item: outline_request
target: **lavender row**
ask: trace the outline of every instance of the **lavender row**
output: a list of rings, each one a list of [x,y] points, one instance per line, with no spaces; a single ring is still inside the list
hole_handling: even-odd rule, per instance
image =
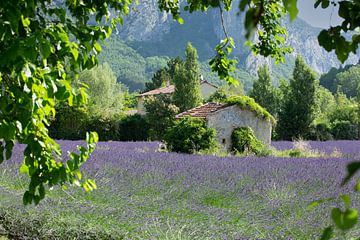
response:
[[[352,154],[352,155],[356,154],[356,155],[360,154],[360,141],[342,140],[339,140],[335,141],[305,141],[304,143],[309,145],[311,149],[312,149],[326,153],[331,153],[335,151],[338,151],[343,154]],[[294,148],[296,142],[286,141],[272,141],[272,146],[276,148],[278,150],[285,150]]]

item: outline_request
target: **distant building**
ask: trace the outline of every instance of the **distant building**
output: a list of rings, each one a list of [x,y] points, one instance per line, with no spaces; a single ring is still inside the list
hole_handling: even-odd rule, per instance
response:
[[[240,108],[237,104],[217,103],[211,102],[189,110],[179,114],[175,117],[178,119],[188,116],[204,119],[206,122],[208,127],[214,128],[217,133],[217,139],[221,146],[226,150],[230,150],[231,146],[231,136],[234,129],[241,127],[249,127],[253,130],[256,137],[265,144],[270,145],[271,141],[271,134],[273,122],[271,120],[261,116],[249,108]]]
[[[138,105],[137,109],[139,114],[146,114],[146,111],[144,105],[144,101],[148,96],[152,96],[160,94],[170,94],[174,93],[175,89],[175,85],[168,85],[163,87],[146,92],[143,93],[139,95],[138,100]],[[200,84],[201,93],[203,98],[208,99],[218,88],[218,87],[210,83],[205,80],[202,80]]]

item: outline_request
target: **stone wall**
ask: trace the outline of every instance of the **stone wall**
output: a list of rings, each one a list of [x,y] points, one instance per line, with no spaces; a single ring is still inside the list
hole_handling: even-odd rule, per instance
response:
[[[138,113],[142,115],[145,115],[146,114],[146,110],[144,106],[144,101],[145,97],[138,97],[137,112]]]
[[[246,110],[242,110],[238,107],[234,105],[220,110],[212,114],[207,117],[207,126],[216,129],[218,142],[222,145],[224,149],[229,150],[231,146],[231,135],[234,129],[240,127],[249,127],[253,130],[256,137],[265,144],[270,145],[271,141],[271,137],[272,123],[269,121],[261,117],[257,117],[253,111]]]
[[[216,92],[217,88],[211,85],[212,84],[205,83],[201,83],[201,85],[200,85],[202,97],[206,100],[214,93]]]

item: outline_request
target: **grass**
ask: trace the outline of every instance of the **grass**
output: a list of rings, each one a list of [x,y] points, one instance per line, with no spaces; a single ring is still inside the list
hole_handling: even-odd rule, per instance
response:
[[[311,201],[322,196],[319,192],[331,193],[336,182],[333,178],[333,172],[343,166],[335,160],[324,161],[323,165],[318,165],[319,159],[312,160],[251,158],[222,158],[164,153],[154,154],[138,152],[138,155],[132,155],[133,159],[119,158],[113,162],[108,162],[95,171],[90,168],[85,170],[89,175],[96,178],[98,190],[88,194],[80,189],[70,187],[66,190],[56,187],[52,190],[47,190],[47,198],[37,206],[23,206],[21,198],[28,181],[27,177],[18,174],[18,167],[16,163],[7,162],[0,173],[0,226],[4,227],[6,234],[0,234],[5,239],[34,239],[180,239],[314,239],[319,237],[322,228],[330,223],[329,211],[333,203],[326,203],[321,207],[309,212],[306,207]],[[360,231],[355,229],[352,234],[360,236]],[[317,165],[319,170],[312,172],[313,167]],[[307,176],[304,172],[308,171],[313,176]],[[356,195],[353,202],[360,200]]]

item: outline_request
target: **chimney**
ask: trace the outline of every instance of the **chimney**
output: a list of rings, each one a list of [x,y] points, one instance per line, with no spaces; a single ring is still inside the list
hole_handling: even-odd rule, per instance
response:
[[[203,81],[204,79],[203,80],[203,75],[201,73],[200,77],[200,80]]]

